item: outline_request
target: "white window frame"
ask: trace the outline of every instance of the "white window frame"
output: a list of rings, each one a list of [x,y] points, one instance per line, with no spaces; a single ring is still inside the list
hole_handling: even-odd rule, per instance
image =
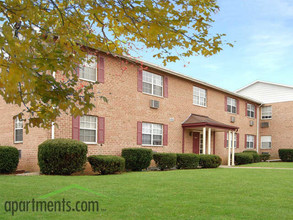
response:
[[[255,112],[256,110],[255,105],[248,103],[247,104],[247,115],[249,118],[255,118]],[[253,117],[251,115],[253,112]]]
[[[203,107],[207,107],[207,90],[196,86],[193,86],[193,104],[199,106]],[[202,106],[201,102],[201,99],[204,99],[204,103]],[[197,96],[198,98],[198,104],[197,101]],[[202,94],[202,93],[204,93],[203,97]]]
[[[89,115],[86,115],[82,116],[80,118],[79,133],[81,129],[82,130],[95,130],[95,134],[96,138],[95,137],[95,142],[83,142],[86,144],[97,144],[98,134],[97,129],[98,131],[98,117],[96,116]],[[94,129],[90,128],[87,128],[81,127],[81,118],[85,116],[97,118],[96,119],[96,128]]]
[[[261,149],[266,149],[267,150],[272,149],[272,136],[261,136]],[[269,148],[265,148],[263,147],[263,143],[270,143],[270,147]],[[264,141],[262,140],[266,138],[269,138],[270,140],[270,142],[266,141]]]
[[[245,148],[248,149],[254,149],[255,143],[255,136],[253,135],[246,135],[246,144]],[[247,145],[249,142],[249,148]],[[252,142],[252,146],[251,148],[251,144]]]
[[[264,120],[268,120],[272,119],[272,106],[264,106],[262,107],[261,108],[261,119]],[[270,110],[266,112],[264,112],[265,107],[266,109],[270,108]],[[268,118],[263,118],[265,117],[270,117]]]
[[[236,149],[238,145],[238,141],[237,143],[238,140],[237,135],[235,132],[234,141],[234,148]],[[226,141],[225,145],[226,143],[226,147],[227,149],[229,145],[228,144],[228,138],[229,134],[230,133],[226,132]],[[233,141],[232,143],[233,134],[231,134],[231,147],[232,149],[232,145]]]
[[[143,144],[142,142],[142,146],[150,146],[159,147],[163,146],[164,130],[163,132],[164,127],[163,129],[163,124],[156,124],[157,125],[160,125],[162,129],[161,139],[162,141],[161,140],[161,145],[154,145],[153,142],[153,125],[155,125],[155,124],[155,123],[153,123],[143,122],[142,125],[142,129],[143,127],[143,125],[146,124],[151,124],[151,133],[143,133],[143,129],[142,130],[142,136],[143,134],[150,135],[151,135],[151,144]],[[159,134],[154,134],[157,135]]]
[[[229,97],[227,97],[227,112],[234,114],[237,114],[237,100],[233,98]],[[231,106],[231,111],[228,110],[228,106]],[[233,100],[235,100],[235,106],[233,104]],[[235,111],[234,113],[233,111],[233,107],[235,107]]]
[[[19,120],[19,119],[17,116],[14,120],[14,143],[23,143],[23,120]],[[16,138],[16,131],[18,130],[22,130],[22,139],[21,141],[17,141]],[[17,128],[17,124],[21,124],[22,127],[21,128]]]
[[[89,54],[86,57],[86,58],[83,64],[81,64],[85,67],[89,67],[88,59],[89,60],[96,60],[96,63],[97,64],[97,57],[98,56]],[[79,67],[79,79],[86,81],[92,82],[96,82],[97,80],[97,73],[98,75],[97,65],[96,66],[95,69],[96,70],[95,73],[95,80],[88,79],[80,77],[81,73],[80,75],[81,69],[83,68],[80,64]]]
[[[151,95],[159,97],[163,97],[164,93],[164,77],[158,74],[156,74],[143,70],[142,74],[142,93]],[[151,84],[152,88],[152,92],[150,93],[143,91],[143,83],[146,83]],[[162,87],[162,95],[158,95],[154,94],[154,86],[158,86]],[[154,84],[154,76],[158,76],[161,77],[162,81],[162,85],[160,85]],[[143,80],[144,79],[143,75],[146,74],[146,73],[151,75],[152,79],[152,83],[147,82]]]

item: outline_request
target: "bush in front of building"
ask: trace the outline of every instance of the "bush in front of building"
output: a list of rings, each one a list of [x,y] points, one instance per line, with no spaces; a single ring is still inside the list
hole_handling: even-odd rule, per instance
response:
[[[199,166],[201,166],[201,168],[216,168],[220,166],[222,162],[222,161],[221,157],[220,157],[216,155],[199,155]]]
[[[157,167],[161,170],[164,170],[174,168],[176,166],[177,158],[177,154],[173,153],[155,153],[154,155],[153,153],[153,158],[156,163]]]
[[[52,175],[70,175],[75,172],[83,171],[87,158],[87,145],[80,141],[69,139],[53,139],[51,140],[47,140],[38,146],[38,162],[40,170],[43,174]]]
[[[279,156],[279,158],[284,162],[293,162],[293,149],[280,149],[278,150]]]
[[[0,146],[0,173],[7,174],[15,172],[17,168],[19,161],[19,152],[17,149],[17,148],[10,146]]]
[[[253,158],[253,154],[251,153],[235,153],[235,164],[237,165],[246,164],[253,163],[254,159]]]
[[[152,158],[152,151],[151,149],[143,148],[125,148],[123,149],[122,150],[122,156],[125,160],[125,166],[126,170],[139,171],[144,170],[142,169],[147,169],[150,165]]]
[[[177,168],[180,169],[196,169],[199,165],[199,155],[195,154],[187,153],[180,153],[178,154],[177,155]]]
[[[252,155],[253,157],[253,163],[257,163],[260,162],[260,156],[256,151],[252,150],[246,150],[242,152],[244,153],[248,153]]]
[[[122,172],[125,170],[125,160],[124,158],[119,156],[105,155],[92,155],[88,157],[88,160],[92,168],[93,172],[97,172],[103,175],[112,174]]]
[[[260,161],[267,162],[265,161],[269,160],[271,155],[269,154],[260,154]]]

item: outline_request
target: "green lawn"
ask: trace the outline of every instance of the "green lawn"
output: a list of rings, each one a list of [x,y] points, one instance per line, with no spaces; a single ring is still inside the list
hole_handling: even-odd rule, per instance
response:
[[[65,199],[74,201],[81,200],[99,200],[100,211],[83,213],[79,212],[56,213],[16,212],[13,219],[41,219],[45,218],[72,219],[292,219],[293,213],[293,189],[292,185],[293,179],[293,171],[289,170],[232,169],[219,168],[217,169],[180,170],[160,172],[135,172],[118,175],[98,176],[0,176],[0,219],[11,218],[11,213],[4,212],[4,201],[37,199],[41,196],[70,185],[75,184],[99,193],[100,195],[78,189],[71,189],[65,192],[49,197],[44,201]]]
[[[240,165],[240,167],[264,167],[281,168],[293,168],[293,162],[261,162],[259,163],[254,163],[250,164]]]

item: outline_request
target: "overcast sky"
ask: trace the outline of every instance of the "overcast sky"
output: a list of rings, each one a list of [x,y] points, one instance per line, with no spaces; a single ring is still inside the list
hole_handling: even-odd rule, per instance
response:
[[[227,47],[218,54],[208,58],[198,56],[186,59],[187,60],[169,64],[165,67],[232,91],[240,88],[256,80],[260,80],[290,85],[293,85],[293,0],[219,0],[220,12],[214,16],[215,22],[213,25],[213,31],[227,34],[226,39],[230,42],[236,41],[233,48]],[[142,54],[143,59],[160,65],[161,61],[153,59],[150,54]],[[185,67],[183,66],[190,60],[190,64]]]

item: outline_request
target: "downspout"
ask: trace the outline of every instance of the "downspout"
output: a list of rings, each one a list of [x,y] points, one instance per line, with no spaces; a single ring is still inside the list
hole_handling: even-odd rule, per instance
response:
[[[257,111],[257,141],[256,139],[257,143],[257,153],[259,153],[259,140],[260,132],[259,134],[260,130],[259,128],[260,114],[260,109],[263,104],[262,104],[258,106]]]
[[[55,139],[55,129],[54,122],[52,122],[51,129],[51,139]],[[54,79],[56,74],[54,70],[53,72],[53,77]]]

